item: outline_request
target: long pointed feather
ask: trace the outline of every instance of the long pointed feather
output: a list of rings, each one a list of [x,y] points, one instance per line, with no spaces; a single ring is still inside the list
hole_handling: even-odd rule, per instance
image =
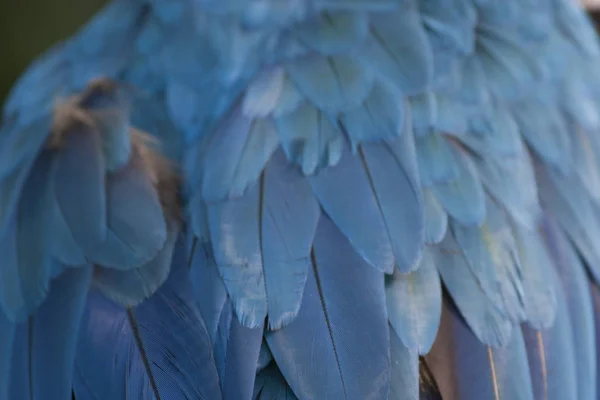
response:
[[[313,240],[321,210],[314,196],[310,185],[285,159],[283,153],[279,152],[273,158],[267,167],[264,174],[261,231],[261,239],[270,329],[278,329],[292,321],[299,310],[308,268],[311,264],[310,255]]]
[[[297,317],[290,325],[278,331],[267,333],[267,340],[274,356],[286,380],[299,398],[346,398],[385,397],[389,389],[389,361],[388,334],[382,273],[368,266],[354,250],[331,221],[323,217],[318,227],[315,242],[313,266],[310,270],[301,307]],[[358,321],[362,323],[363,329],[355,329]],[[312,362],[318,353],[319,363]]]
[[[321,205],[325,211],[347,237],[361,256],[372,265],[387,272],[391,272],[394,267],[394,257],[389,235],[368,176],[359,158],[352,155],[346,146],[342,157],[338,165],[325,169],[317,175],[308,178]]]
[[[184,258],[183,247],[179,246],[175,252],[172,274],[159,291],[134,309],[126,309],[111,302],[95,291],[90,294],[86,312],[79,337],[76,365],[75,392],[77,399],[117,399],[142,398],[157,399],[179,398],[220,399],[221,393],[208,333],[195,306]]]
[[[386,278],[386,297],[389,321],[394,331],[408,349],[415,350],[420,354],[424,354],[428,352],[434,340],[438,329],[441,312],[442,296],[440,279],[434,263],[433,257],[427,249],[424,253],[418,270],[407,275],[403,275],[396,271],[392,277]]]
[[[252,396],[256,372],[263,335],[263,326],[248,328],[242,325],[233,313],[230,302],[226,302],[223,309],[215,343],[215,358],[219,372],[221,388],[224,400],[248,399]]]
[[[513,330],[509,340],[502,348],[494,348],[481,344],[456,313],[451,306],[445,303],[442,318],[440,332],[430,354],[425,357],[432,371],[444,399],[514,399],[533,400],[533,396],[526,350],[520,330]]]
[[[1,310],[0,313],[0,400],[8,400],[9,385],[11,373],[11,360],[13,352],[16,326]]]
[[[391,366],[390,370],[391,374],[390,393],[387,400],[415,400],[419,399],[419,358],[417,352],[406,347],[395,333],[390,328],[390,354]]]
[[[267,313],[267,303],[260,240],[260,210],[261,194],[259,185],[254,185],[244,196],[222,202],[209,205],[209,215],[210,233],[215,259],[224,283],[232,300],[237,316],[243,325],[253,328],[262,325]]]

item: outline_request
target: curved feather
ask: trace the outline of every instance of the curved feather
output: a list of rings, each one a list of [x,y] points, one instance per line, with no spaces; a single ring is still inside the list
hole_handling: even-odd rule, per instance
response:
[[[447,214],[435,196],[430,189],[423,189],[424,208],[425,216],[425,242],[429,244],[435,244],[441,242],[445,236],[448,225],[448,216]]]
[[[352,155],[346,145],[340,161],[336,166],[328,168],[316,175],[308,177],[314,192],[324,210],[332,220],[348,238],[355,248],[368,263],[384,271],[389,272],[393,270],[395,261],[388,231],[369,177],[360,159]]]
[[[194,292],[196,302],[213,344],[215,343],[219,323],[222,311],[228,296],[225,286],[220,276],[212,250],[211,244],[195,238],[192,249],[190,251],[188,264],[190,268],[190,278]]]
[[[405,1],[397,11],[382,13],[372,17],[371,34],[364,45],[364,57],[385,79],[406,95],[416,94],[423,90],[431,81],[433,73],[432,50],[422,27],[415,1]]]
[[[355,107],[362,103],[370,92],[373,82],[373,71],[362,64],[355,56],[347,55],[336,55],[325,57],[309,57],[287,64],[285,68],[291,79],[297,86],[299,91],[319,109],[328,112],[335,112]]]
[[[5,263],[0,270],[1,282],[0,300],[7,316],[13,321],[17,320],[21,321],[29,316],[44,300],[48,292],[51,279],[54,273],[53,269],[54,263],[50,255],[52,243],[51,239],[53,218],[51,205],[53,200],[51,187],[53,167],[52,160],[49,154],[45,154],[36,161],[30,175],[26,181],[21,196],[18,212],[0,244],[0,249]]]
[[[74,389],[77,399],[181,398],[220,399],[221,393],[208,333],[199,313],[194,304],[188,273],[184,266],[183,248],[180,244],[176,250],[171,274],[165,284],[151,297],[132,309],[127,309],[108,301],[97,290],[90,293],[78,341]]]
[[[220,379],[221,388],[224,400],[250,399],[254,388],[256,371],[262,342],[263,332],[262,324],[256,327],[250,328],[243,326],[235,316],[230,303],[226,302],[222,311],[214,344],[214,355]]]
[[[587,275],[578,255],[572,245],[550,220],[543,227],[554,260],[558,278],[564,289],[564,300],[569,316],[573,345],[573,354],[576,361],[575,372],[577,391],[577,398],[584,399],[591,399],[596,398],[595,383],[597,372],[596,360],[594,356],[596,347],[592,300],[589,288]]]
[[[16,325],[2,312],[0,312],[0,354],[3,356],[0,356],[0,399],[8,399],[11,362],[14,344]]]
[[[512,226],[513,233],[519,253],[520,260],[522,268],[522,276],[524,299],[525,312],[527,316],[527,323],[535,329],[547,329],[551,327],[554,322],[557,304],[554,281],[547,279],[547,275],[552,263],[552,258],[548,248],[545,244],[539,230],[532,231],[517,223],[513,223]]]
[[[13,351],[8,398],[27,398],[38,399],[50,397],[60,399],[65,399],[71,396],[74,366],[79,328],[84,312],[86,295],[90,284],[92,272],[90,267],[68,270],[52,282],[49,293],[45,300],[29,320],[18,326]]]
[[[372,396],[378,398],[386,396],[389,390],[389,344],[382,272],[368,267],[332,222],[322,216],[316,233],[312,268],[309,272],[301,307],[297,317],[291,324],[278,331],[270,332],[265,336],[276,361],[286,380],[299,398],[361,398]],[[357,330],[354,325],[360,321],[364,329]],[[315,356],[318,351],[319,363],[312,362]]]
[[[474,165],[467,155],[456,145],[449,143],[448,145],[453,156],[455,166],[458,171],[457,178],[446,182],[438,183],[432,186],[432,190],[449,215],[462,224],[466,226],[478,226],[482,224],[485,218],[485,204],[483,188]]]
[[[522,281],[522,267],[519,257],[517,246],[509,224],[498,205],[488,198],[486,203],[487,217],[483,225],[478,228],[464,227],[456,223],[451,225],[453,235],[462,250],[468,265],[476,278],[482,290],[494,305],[506,316],[514,322],[519,322],[525,319],[524,302],[524,295]]]
[[[402,276],[397,270],[392,277],[386,278],[386,298],[389,321],[394,332],[401,340],[404,346],[412,351],[416,350],[420,354],[424,354],[429,351],[437,333],[441,311],[442,296],[440,279],[433,260],[433,256],[426,250],[423,255],[418,270]]]
[[[526,349],[520,330],[513,330],[509,337],[508,342],[499,348],[490,347],[478,341],[452,308],[445,302],[443,309],[440,334],[434,344],[431,353],[426,356],[427,363],[430,367],[444,399],[500,399],[504,398],[517,399],[534,399],[533,395]]]
[[[390,356],[391,366],[390,370],[391,376],[390,392],[387,400],[412,400],[419,399],[419,358],[417,352],[404,346],[399,337],[390,329]]]
[[[269,323],[269,329],[278,329],[292,321],[299,310],[308,269],[311,265],[310,256],[313,240],[321,210],[312,192],[310,184],[286,162],[283,153],[279,152],[273,158],[265,170],[262,187],[261,232],[262,259],[265,277]]]
[[[279,370],[275,364],[271,363],[268,367],[259,372],[256,378],[256,383],[253,398],[255,400],[297,400],[297,398],[287,383]]]
[[[169,276],[171,261],[179,235],[179,227],[177,223],[171,222],[170,227],[165,244],[156,257],[149,262],[137,268],[126,271],[120,271],[101,267],[97,267],[94,272],[94,286],[98,288],[105,297],[121,305],[128,307],[134,306],[154,293],[165,281]]]
[[[367,173],[389,236],[395,258],[396,266],[402,273],[410,272],[418,267],[418,261],[421,255],[424,242],[424,221],[423,202],[416,178],[410,177],[411,169],[405,170],[398,153],[394,153],[392,149],[384,144],[371,143],[362,145],[359,151]],[[411,131],[403,133],[410,135]],[[416,170],[416,165],[411,167]]]
[[[449,231],[443,241],[433,249],[434,261],[445,285],[461,313],[477,338],[485,344],[498,347],[505,345],[511,340],[512,323],[486,295],[476,277],[471,271],[464,254]]]
[[[233,303],[237,316],[245,327],[255,328],[261,325],[267,313],[267,303],[260,240],[260,189],[259,185],[254,185],[244,196],[208,205],[208,211],[210,234],[214,255],[221,276]]]

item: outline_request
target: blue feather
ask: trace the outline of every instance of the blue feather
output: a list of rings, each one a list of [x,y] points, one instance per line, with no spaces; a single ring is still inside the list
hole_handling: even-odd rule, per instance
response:
[[[3,122],[8,119],[5,117],[15,118],[19,125],[26,126],[33,120],[37,119],[43,114],[50,115],[54,104],[54,98],[65,94],[66,85],[69,78],[70,70],[64,56],[67,46],[63,43],[59,43],[48,50],[35,60],[17,81],[4,104],[3,115]],[[47,134],[47,130],[42,129],[36,133],[41,136]],[[36,140],[28,140],[27,144],[33,146],[35,142],[42,143]],[[1,151],[9,149],[4,146],[4,142],[0,142]],[[22,113],[21,110],[35,110],[35,112]],[[5,161],[4,152],[0,158]]]
[[[29,399],[33,398],[33,391],[31,385],[31,366],[29,345],[31,336],[30,327],[28,323],[22,323],[15,326],[14,340],[12,347],[12,356],[10,366],[8,393],[7,399]]]
[[[512,326],[511,321],[498,309],[503,305],[493,303],[482,289],[480,283],[470,268],[464,255],[450,232],[448,232],[444,240],[437,246],[433,248],[434,261],[443,281],[458,309],[477,338],[485,344],[498,347],[505,345],[510,341]]]
[[[337,12],[333,12],[318,14],[310,23],[304,24],[294,30],[293,34],[300,42],[322,54],[338,54],[344,52],[351,51],[366,38],[369,31],[369,21],[366,13],[360,12]]]
[[[226,302],[222,312],[215,343],[215,358],[219,372],[221,388],[224,400],[251,399],[253,391],[256,372],[263,335],[263,325],[253,328],[248,328],[240,324],[233,312],[230,302]]]
[[[460,175],[460,171],[456,156],[452,149],[452,146],[443,135],[435,134],[431,134],[416,139],[416,147],[417,151],[421,184],[426,187],[430,187],[438,183],[445,183],[459,179]]]
[[[481,181],[485,187],[498,202],[502,204],[509,214],[520,223],[533,229],[541,214],[541,208],[539,203],[537,187],[531,159],[526,152],[508,162],[507,159],[475,158],[474,161]]]
[[[297,398],[287,383],[276,365],[273,363],[259,373],[256,378],[256,387],[255,385],[253,400],[297,400]]]
[[[597,57],[600,55],[599,46],[597,35],[593,28],[593,24],[589,20],[582,7],[565,0],[556,0],[552,2],[557,11],[555,13],[558,26],[565,36],[576,45],[590,58]]]
[[[467,135],[461,136],[461,142],[482,157],[487,158],[498,159],[515,158],[523,154],[524,148],[518,126],[509,110],[502,106],[494,105],[496,106],[486,107],[484,111],[477,112],[469,118],[469,131]]]
[[[368,142],[390,141],[403,134],[402,127],[404,119],[408,117],[403,106],[402,98],[398,94],[394,93],[387,88],[380,82],[376,82],[372,90],[361,106],[341,114],[340,120],[350,141],[353,151],[355,151],[358,145],[362,142]]]
[[[401,275],[397,270],[393,276],[387,278],[385,287],[388,315],[390,324],[394,331],[393,335],[397,335],[408,349],[417,351],[421,355],[429,351],[437,334],[441,312],[442,295],[440,279],[433,260],[433,256],[426,250],[423,255],[418,270],[406,275]]]
[[[596,357],[596,361],[600,355],[600,294],[600,290],[596,283],[590,282],[589,284],[591,293],[594,316],[595,339]],[[596,371],[597,372],[596,379],[596,392],[600,394],[600,379],[598,379],[598,366],[597,367]]]
[[[104,266],[123,270],[149,262],[163,246],[166,239],[166,225],[158,195],[148,175],[140,153],[134,152],[128,164],[118,171],[105,176],[105,164],[99,152],[101,146],[99,138],[93,134],[74,134],[69,135],[66,148],[58,157],[57,168],[54,178],[54,192],[56,196],[59,210],[68,226],[74,239],[91,261]]]
[[[437,121],[437,105],[436,98],[432,92],[428,91],[424,93],[410,97],[409,101],[415,137],[423,137],[432,133],[432,130]]]
[[[392,272],[395,260],[388,231],[368,174],[361,162],[360,158],[352,155],[347,147],[345,147],[340,161],[336,166],[325,169],[315,176],[308,177],[316,196],[324,210],[350,241],[356,250],[367,262],[375,267],[387,272]]]
[[[440,334],[431,352],[425,357],[444,398],[477,399],[514,399],[533,400],[532,385],[530,377],[526,347],[520,331],[516,329],[509,334],[508,341],[501,348],[494,348],[479,342],[463,321],[446,302],[442,314]]]
[[[263,341],[260,349],[257,367],[257,373],[268,367],[273,361],[273,356],[263,335]],[[255,390],[256,392],[256,385]]]
[[[456,145],[450,143],[449,145],[454,161],[453,163],[458,171],[458,175],[457,179],[433,185],[432,190],[449,215],[465,226],[479,226],[484,222],[486,213],[483,188],[474,165],[467,154]]]
[[[199,309],[213,344],[215,343],[219,322],[223,308],[227,299],[227,292],[219,273],[212,250],[211,244],[200,239],[196,239],[195,245],[190,253],[190,277],[197,305]]]
[[[597,129],[600,125],[600,118],[596,110],[597,105],[597,101],[590,89],[589,81],[585,80],[577,75],[568,76],[561,93],[561,107],[568,117],[585,129],[592,131]]]
[[[170,160],[177,161],[181,160],[185,142],[183,135],[177,129],[167,113],[166,106],[164,98],[155,98],[142,94],[133,97],[132,107],[131,123],[137,129],[149,134],[156,138],[158,143],[154,147],[154,151],[164,156]],[[146,145],[155,144],[151,142]]]
[[[367,173],[390,239],[397,267],[402,272],[408,272],[417,268],[424,244],[424,218],[423,201],[418,184],[418,178],[410,175],[416,169],[416,165],[412,165],[408,172],[401,161],[408,163],[411,161],[399,159],[398,154],[385,144],[373,143],[362,145],[359,151]],[[410,135],[411,131],[403,134]]]
[[[371,17],[371,34],[364,45],[364,58],[389,82],[403,93],[407,95],[418,94],[433,80],[433,59],[432,50],[422,25],[416,5],[416,1],[405,1],[396,11],[378,14]]]
[[[134,154],[128,165],[116,173],[108,175],[106,180],[107,202],[107,223],[108,229],[106,239],[102,246],[95,245],[88,253],[89,257],[100,265],[117,269],[125,269],[144,264],[150,261],[164,246],[167,236],[167,227],[161,204],[155,187],[147,173],[142,160],[138,155]]]
[[[390,374],[391,380],[388,400],[415,400],[419,399],[419,357],[417,352],[406,347],[392,329],[390,329],[390,362],[391,360]]]
[[[154,293],[165,281],[169,275],[171,263],[175,245],[179,235],[179,225],[173,222],[170,227],[164,247],[159,252],[151,261],[137,268],[131,270],[123,271],[100,267],[97,267],[94,274],[94,285],[109,299],[124,306],[132,306],[136,305]]]
[[[262,192],[261,231],[262,259],[265,277],[269,323],[269,329],[278,329],[292,321],[299,310],[308,269],[311,263],[310,256],[313,240],[321,210],[312,192],[312,188],[306,179],[297,172],[287,161],[282,152],[277,152],[272,159],[265,170]]]
[[[278,104],[282,95],[284,89],[284,85],[286,81],[284,71],[281,67],[264,69],[249,85],[244,94],[241,107],[244,115],[250,117],[265,117],[271,114]]]
[[[576,361],[575,372],[578,394],[577,399],[596,399],[595,381],[597,376],[596,355],[595,327],[594,325],[592,300],[586,271],[578,255],[572,245],[559,230],[556,224],[546,222],[543,227],[547,238],[552,257],[555,261],[557,276],[564,290],[564,299],[570,319],[570,324],[572,335],[574,357]]]
[[[8,179],[10,181],[9,176],[15,174],[17,169],[29,170],[33,161],[33,157],[40,152],[50,133],[51,127],[51,119],[48,114],[44,114],[29,122],[24,126],[17,120],[12,120],[2,121],[2,125],[0,125],[0,181],[4,182]],[[19,192],[18,187],[20,186],[16,185],[12,188],[8,187]],[[0,219],[0,224],[3,220],[4,219]]]
[[[542,329],[551,327],[554,322],[556,312],[557,302],[554,282],[547,279],[548,272],[552,264],[552,258],[538,230],[531,230],[517,223],[512,223],[513,233],[519,252],[522,268],[522,275],[525,311],[527,316],[527,323],[535,329]]]
[[[227,198],[231,196],[240,196],[253,184],[257,181],[263,168],[277,147],[278,141],[275,129],[268,120],[254,120],[243,115],[240,109],[236,109],[211,136],[204,155],[191,152],[188,158],[199,157],[204,161],[200,170],[205,173],[201,183],[203,197],[208,201],[215,201]],[[197,182],[188,182],[193,186]]]
[[[285,79],[276,105],[273,110],[273,117],[278,118],[282,117],[296,110],[299,106],[305,102],[305,98],[303,96],[298,90],[293,82],[292,83],[289,79]]]
[[[519,322],[525,319],[524,300],[524,294],[522,282],[522,267],[514,237],[502,209],[488,198],[486,203],[487,215],[485,223],[480,227],[464,227],[456,223],[451,223],[452,232],[466,259],[467,263],[477,280],[482,290],[495,306],[514,322]]]
[[[8,318],[0,309],[0,400],[8,400],[9,383],[11,379],[10,375],[11,367],[11,361],[13,352],[12,350],[15,346],[14,344],[16,327],[14,323],[8,319]]]
[[[133,309],[125,309],[107,300],[97,291],[90,293],[78,343],[74,389],[77,399],[122,399],[137,398],[162,399],[179,398],[221,399],[219,381],[212,354],[209,336],[195,305],[184,258],[183,246],[178,246],[175,252],[172,271],[168,279],[156,294]]]
[[[573,132],[571,134],[573,140],[571,149],[573,150],[573,161],[576,177],[581,183],[591,198],[598,204],[600,204],[600,159],[598,156],[600,149],[595,135],[585,132],[575,125],[571,128]]]
[[[85,251],[102,242],[107,235],[107,223],[106,184],[105,178],[106,166],[102,151],[101,136],[83,129],[82,132],[71,132],[64,137],[65,143],[56,159],[56,171],[54,175],[54,190],[59,211],[80,247]],[[76,197],[79,201],[73,201]]]
[[[325,57],[309,57],[295,60],[285,65],[285,69],[291,79],[297,86],[299,91],[313,104],[319,109],[328,112],[335,112],[354,108],[361,104],[370,93],[373,83],[373,71],[365,66],[355,56],[347,55],[336,55]]]
[[[481,25],[477,41],[477,56],[481,63],[486,77],[489,89],[496,98],[506,101],[513,101],[521,98],[525,92],[531,89],[534,84],[541,81],[544,73],[541,64],[541,60],[535,57],[533,52],[529,51],[525,41],[513,30],[504,29],[488,25],[484,27]]]
[[[552,105],[546,104],[542,101],[535,101],[529,98],[527,101],[519,103],[513,110],[514,116],[523,137],[541,159],[564,174],[568,174],[572,163],[571,146],[571,139],[564,120],[558,109],[557,105]]]
[[[0,292],[0,300],[8,317],[13,321],[17,320],[21,321],[29,316],[45,299],[53,273],[54,264],[51,258],[51,233],[53,219],[52,210],[52,203],[51,178],[53,166],[50,154],[44,153],[36,162],[30,175],[26,181],[22,192],[17,215],[0,244],[0,250],[5,263],[0,270],[0,286],[4,288]]]
[[[435,46],[437,41],[442,43],[438,45],[436,53],[444,51],[451,51],[453,55],[456,53],[472,53],[475,42],[475,31],[476,15],[474,6],[471,2],[463,0],[454,0],[450,1],[446,0],[427,0],[419,2],[419,9],[423,20],[423,24],[426,28],[431,42]]]
[[[589,269],[596,281],[600,281],[600,256],[594,244],[595,238],[600,237],[600,216],[598,206],[594,204],[580,184],[579,180],[563,176],[540,166],[536,171],[536,175],[540,196],[544,205],[565,231],[573,242],[586,261]],[[577,193],[581,195],[573,196],[573,193]]]
[[[312,174],[324,167],[336,165],[339,161],[342,153],[343,137],[339,129],[327,115],[309,104],[305,104],[292,112],[276,119],[277,131],[287,158],[300,166],[303,173],[307,175]]]
[[[15,216],[22,193],[23,186],[28,178],[35,163],[37,157],[30,157],[21,168],[17,169],[4,178],[0,178],[0,237],[7,234],[11,221]]]
[[[244,196],[223,202],[210,204],[208,210],[210,233],[215,259],[220,273],[234,306],[237,316],[243,325],[254,328],[262,325],[267,313],[267,304],[260,239],[260,189],[259,185],[253,185]]]
[[[423,189],[423,192],[422,196],[424,200],[425,224],[425,242],[429,244],[435,244],[441,242],[445,236],[448,225],[448,216],[444,209],[430,189]]]
[[[557,307],[555,320],[553,326],[549,329],[537,331],[527,326],[522,326],[523,333],[526,343],[534,393],[537,398],[545,398],[549,400],[578,399],[577,376],[577,361],[575,357],[574,345],[572,332],[570,328],[571,322],[567,307],[564,290],[558,281],[555,271],[551,270],[548,278],[557,283]]]
[[[437,117],[434,128],[439,132],[447,133],[457,136],[462,136],[467,132],[468,128],[467,110],[465,106],[446,95],[436,94],[437,113]]]
[[[459,102],[468,106],[472,106],[481,108],[486,106],[490,100],[490,95],[485,75],[481,61],[476,57],[470,57],[460,58],[459,64],[460,72],[458,76],[460,80],[460,84],[457,88],[456,98]]]
[[[299,398],[329,398],[344,399],[348,398],[385,397],[389,390],[389,341],[383,282],[383,274],[367,265],[331,221],[324,217],[320,221],[315,239],[313,265],[309,272],[301,307],[297,317],[291,324],[280,330],[267,333],[267,340],[274,357],[286,380]],[[358,323],[363,329],[355,329]],[[315,362],[316,353],[320,362]]]
[[[52,282],[49,293],[44,302],[30,319],[17,328],[17,339],[14,344],[9,391],[9,398],[28,398],[39,399],[43,398],[66,399],[71,397],[72,380],[79,328],[85,305],[85,300],[91,280],[92,272],[90,267],[68,270]]]

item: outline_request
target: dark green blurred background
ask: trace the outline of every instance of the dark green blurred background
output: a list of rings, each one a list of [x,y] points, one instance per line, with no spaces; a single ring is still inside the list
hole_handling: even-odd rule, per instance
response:
[[[105,0],[0,0],[0,104],[4,100],[7,93],[17,77],[21,74],[24,68],[38,55],[57,41],[70,35],[101,7]]]

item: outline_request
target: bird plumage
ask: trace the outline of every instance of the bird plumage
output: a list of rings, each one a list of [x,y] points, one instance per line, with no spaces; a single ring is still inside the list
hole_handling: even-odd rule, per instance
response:
[[[584,11],[570,0],[260,0],[113,0],[79,32],[40,57],[20,79],[4,106],[0,128],[0,390],[0,399],[67,399],[72,387],[77,399],[319,399],[516,398],[595,399],[599,380],[597,371],[600,195],[599,154],[600,44]]]

